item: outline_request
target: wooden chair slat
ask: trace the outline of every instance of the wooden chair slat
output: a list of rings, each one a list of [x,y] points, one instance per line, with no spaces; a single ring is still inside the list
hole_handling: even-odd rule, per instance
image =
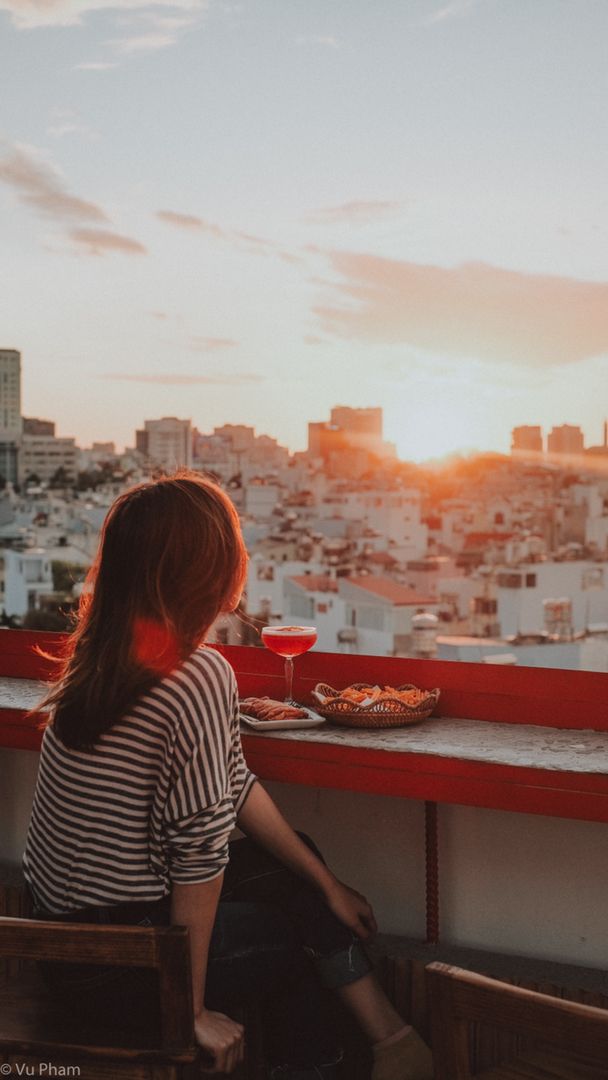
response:
[[[165,937],[175,938],[184,937],[188,934],[185,928],[175,926],[158,928],[76,923],[46,922],[38,920],[0,917],[0,956],[37,960],[61,960],[87,963],[154,968],[158,968],[160,963],[160,943]]]
[[[549,1049],[525,1050],[510,1061],[479,1074],[476,1080],[608,1080],[608,1010],[552,997],[444,964],[434,963],[425,968],[431,1006],[432,1038],[436,1080],[472,1080],[469,1056],[468,1025],[484,1023],[496,1028],[506,1029],[542,1044]]]

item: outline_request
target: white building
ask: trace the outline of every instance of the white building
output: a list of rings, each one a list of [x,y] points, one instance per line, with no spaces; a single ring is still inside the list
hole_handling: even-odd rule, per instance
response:
[[[46,552],[39,549],[31,549],[27,551],[16,551],[6,548],[0,551],[0,606],[7,615],[22,616],[37,607],[39,597],[53,592],[53,583],[51,563]]]
[[[245,485],[244,496],[244,512],[249,515],[256,521],[268,521],[272,516],[274,511],[281,499],[281,490],[276,484],[259,480]]]
[[[438,614],[440,606],[437,598],[424,596],[386,577],[370,575],[338,579],[339,595],[345,603],[345,629],[351,632],[353,652],[371,655],[407,655],[412,653],[412,617],[422,611]]]
[[[366,526],[382,536],[390,546],[392,554],[401,561],[418,559],[426,554],[428,542],[428,528],[421,520],[421,493],[415,489],[394,491],[357,491],[337,492],[325,497],[319,509],[320,516],[350,520],[359,520]]]
[[[145,420],[144,425],[146,451],[147,457],[158,466],[170,472],[181,467],[190,468],[192,464],[192,427],[191,420],[183,420],[173,417],[166,417],[156,420]]]
[[[253,615],[267,608],[277,617],[288,616],[284,604],[284,583],[287,578],[304,576],[309,573],[315,575],[323,573],[322,563],[291,560],[278,561],[256,553],[249,559],[247,584],[246,589],[248,614]]]
[[[502,637],[551,629],[546,624],[546,601],[563,599],[568,601],[571,611],[571,633],[582,633],[589,625],[608,622],[608,567],[589,560],[551,561],[494,567],[490,589],[486,579],[479,579],[478,595],[496,603],[495,630]]]
[[[307,574],[284,578],[284,622],[297,625],[314,625],[317,630],[317,650],[326,652],[353,651],[353,636],[350,632],[344,633],[346,606],[338,591],[338,583],[336,579],[326,574]]]
[[[19,470],[20,479],[23,484],[31,476],[36,476],[39,482],[49,483],[60,469],[71,481],[75,480],[78,468],[78,451],[74,438],[58,437],[47,435],[36,435],[24,434],[21,439],[21,448]]]

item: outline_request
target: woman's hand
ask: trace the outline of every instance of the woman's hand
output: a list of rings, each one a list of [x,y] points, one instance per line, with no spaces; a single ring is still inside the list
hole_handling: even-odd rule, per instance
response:
[[[334,882],[325,894],[326,903],[335,916],[361,939],[365,940],[372,936],[378,930],[372,908],[364,896],[338,880],[334,880]]]
[[[244,1030],[243,1026],[221,1013],[204,1009],[195,1016],[194,1025],[196,1042],[213,1057],[213,1066],[201,1069],[204,1072],[212,1072],[231,1073],[244,1058]]]

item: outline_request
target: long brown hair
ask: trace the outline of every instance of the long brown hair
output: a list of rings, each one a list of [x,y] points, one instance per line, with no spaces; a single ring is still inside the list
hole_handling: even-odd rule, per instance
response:
[[[67,639],[57,680],[42,704],[51,711],[50,722],[64,745],[79,749],[91,749],[100,734],[111,727],[145,691],[193,652],[220,611],[235,608],[245,579],[246,556],[236,509],[219,486],[196,473],[181,471],[174,475],[137,485],[120,496],[111,507],[104,524],[98,553],[85,582],[74,632]]]

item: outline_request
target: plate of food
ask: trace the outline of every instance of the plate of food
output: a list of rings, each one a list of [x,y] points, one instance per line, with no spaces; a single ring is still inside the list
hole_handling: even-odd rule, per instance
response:
[[[317,712],[304,706],[294,705],[266,697],[249,697],[240,700],[239,709],[240,719],[246,726],[260,730],[283,730],[316,727],[325,723],[325,719]]]
[[[424,690],[409,684],[396,687],[357,683],[340,690],[335,689],[327,684],[318,683],[313,693],[320,714],[333,723],[354,727],[390,727],[407,725],[428,718],[436,707],[440,694],[440,689]]]

